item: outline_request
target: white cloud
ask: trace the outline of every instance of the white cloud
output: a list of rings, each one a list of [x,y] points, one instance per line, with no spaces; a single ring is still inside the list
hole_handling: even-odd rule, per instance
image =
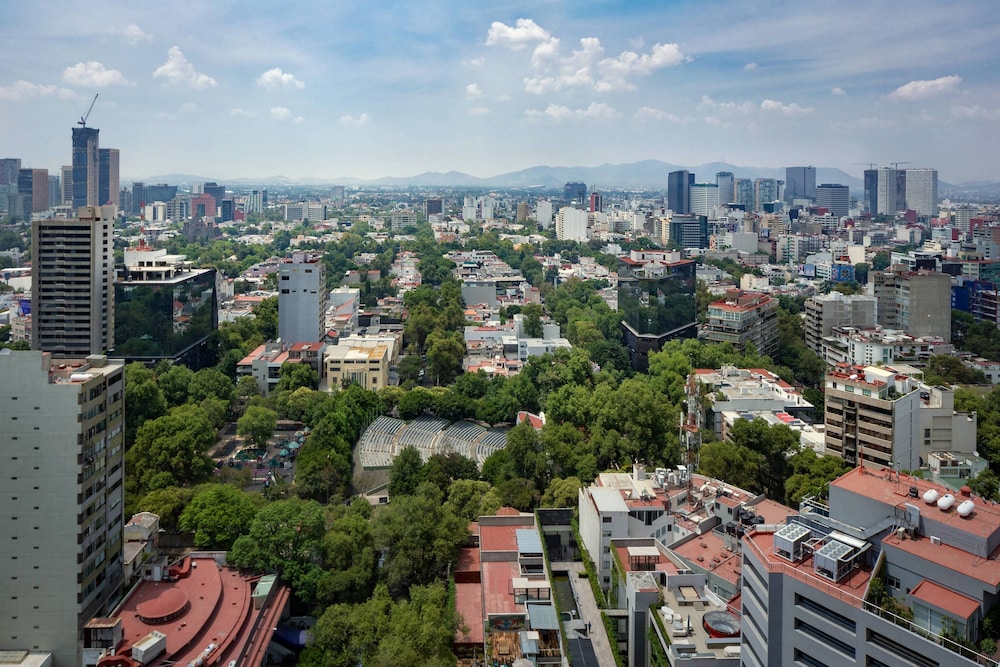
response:
[[[538,25],[531,19],[522,18],[517,20],[514,28],[498,21],[492,23],[485,44],[489,46],[505,46],[512,49],[520,50],[532,43],[546,40],[550,37],[549,33]]]
[[[256,80],[256,85],[260,88],[272,92],[295,89],[302,90],[305,86],[304,82],[298,79],[291,73],[284,72],[279,68],[272,68],[259,76]]]
[[[270,114],[273,119],[280,120],[287,120],[291,118],[292,114],[291,110],[285,107],[277,106],[270,109]]]
[[[51,85],[36,84],[23,80],[19,80],[8,86],[0,86],[0,100],[5,100],[16,101],[40,97],[56,96],[61,99],[67,100],[76,99],[77,95],[71,90]]]
[[[760,106],[761,110],[769,112],[775,112],[787,117],[794,117],[812,114],[815,109],[807,107],[803,107],[795,103],[787,105],[775,100],[765,99]]]
[[[540,68],[544,66],[549,62],[557,59],[559,55],[560,41],[558,38],[552,37],[537,45],[533,51],[531,60],[532,64],[535,68]]]
[[[753,71],[757,69],[758,69],[758,64],[755,62],[750,62],[745,65],[743,69],[746,71]]]
[[[994,109],[989,109],[977,104],[970,106],[953,106],[950,111],[953,117],[964,119],[983,120],[993,121],[1000,120],[1000,108]]]
[[[635,88],[634,84],[628,81],[629,77],[650,75],[655,70],[680,64],[689,61],[690,57],[684,55],[677,44],[664,44],[656,43],[648,54],[638,54],[632,51],[624,51],[616,57],[601,60],[596,67],[603,77],[596,83],[596,88],[603,92],[617,90],[631,90]]]
[[[485,59],[481,57],[467,60],[464,64],[470,67],[481,67],[485,63]]]
[[[185,84],[198,89],[203,89],[217,86],[215,79],[203,73],[198,72],[194,67],[185,57],[179,47],[174,46],[169,49],[167,62],[154,71],[153,78],[164,78],[167,83],[172,85]]]
[[[912,101],[941,95],[954,91],[962,81],[961,76],[951,75],[932,80],[917,80],[911,81],[901,86],[888,95],[888,99],[896,101]]]
[[[608,120],[620,118],[622,114],[606,103],[591,103],[587,108],[573,109],[563,105],[550,104],[542,111],[531,109],[525,111],[526,117],[535,118],[548,117],[557,122],[578,118],[604,120]]]
[[[193,113],[199,111],[200,107],[196,103],[192,102],[188,102],[183,104],[178,108],[178,112],[183,113]]]
[[[480,98],[483,94],[479,87],[477,83],[471,83],[466,86],[466,95],[467,99],[472,100]]]
[[[103,87],[119,85],[129,85],[130,83],[119,70],[107,69],[102,63],[94,61],[78,63],[65,69],[62,76],[63,81],[71,85],[90,87]]]
[[[704,120],[706,124],[717,127],[730,127],[731,124],[720,119],[714,116],[706,116]]]
[[[366,125],[370,122],[370,117],[368,113],[361,113],[359,116],[355,117],[349,114],[346,114],[340,117],[339,122],[342,125],[358,126],[358,127]]]
[[[240,117],[251,118],[256,117],[257,113],[253,111],[246,110],[241,108],[234,108],[230,110],[230,115],[236,117]]]
[[[748,114],[757,109],[755,104],[749,100],[741,102],[731,101],[717,102],[707,95],[703,95],[701,101],[698,106],[699,109],[710,109],[731,113]]]
[[[123,34],[128,42],[134,45],[143,42],[149,42],[153,40],[153,35],[145,32],[138,26],[135,24],[130,24],[123,30]]]
[[[476,116],[489,115],[491,112],[489,108],[482,106],[476,106],[469,109],[468,112],[469,115]]]
[[[846,94],[846,91],[842,88],[838,87],[834,87],[831,91],[831,94],[837,96],[842,96]]]
[[[677,116],[655,108],[646,106],[642,106],[635,112],[635,118],[642,121],[649,120],[663,120],[680,124],[687,122],[686,120]]]

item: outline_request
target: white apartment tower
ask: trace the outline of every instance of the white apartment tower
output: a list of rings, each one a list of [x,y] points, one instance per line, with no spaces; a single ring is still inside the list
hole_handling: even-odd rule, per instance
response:
[[[589,217],[587,212],[570,207],[564,207],[559,210],[556,220],[556,235],[559,240],[570,240],[584,242],[588,241],[588,223]]]
[[[914,210],[920,216],[933,217],[938,215],[938,176],[937,169],[921,168],[919,169],[906,169],[905,174],[905,188],[907,208]]]
[[[36,221],[32,228],[32,348],[63,356],[84,356],[103,353],[113,346],[114,336],[113,289],[114,274],[113,257],[113,231],[116,206],[85,206],[78,209],[78,218]]]
[[[279,265],[278,275],[279,303],[279,329],[278,334],[282,341],[289,343],[300,342],[315,342],[320,340],[325,332],[325,315],[327,304],[327,295],[324,265],[320,258],[301,253],[294,253],[291,259],[287,259]]]
[[[79,638],[82,625],[92,617],[106,614],[123,581],[123,550],[124,377],[123,364],[110,362],[103,356],[53,360],[47,352],[1,350],[0,377],[15,380],[0,383],[0,455],[3,461],[3,482],[0,486],[0,561],[4,569],[0,609],[0,647],[53,653],[54,665],[80,665]]]
[[[547,229],[551,227],[553,218],[553,211],[551,201],[541,200],[536,203],[535,218],[542,229]]]

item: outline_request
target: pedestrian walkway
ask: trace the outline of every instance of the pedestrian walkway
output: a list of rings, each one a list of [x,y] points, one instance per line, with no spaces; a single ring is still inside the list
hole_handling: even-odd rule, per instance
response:
[[[615,661],[611,642],[608,637],[602,617],[589,580],[581,577],[580,573],[586,572],[582,562],[560,562],[551,563],[552,572],[566,571],[572,583],[571,586],[575,592],[577,605],[579,612],[579,617],[574,623],[565,623],[563,628],[570,626],[572,632],[582,637],[583,633],[578,632],[575,628],[584,629],[590,622],[590,630],[587,637],[591,642],[600,667],[615,667]]]

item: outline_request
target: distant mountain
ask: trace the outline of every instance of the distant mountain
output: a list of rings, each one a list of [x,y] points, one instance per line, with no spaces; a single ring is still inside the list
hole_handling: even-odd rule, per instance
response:
[[[213,181],[227,185],[268,184],[289,186],[294,185],[360,185],[428,187],[521,187],[560,188],[569,181],[582,181],[592,188],[624,188],[666,190],[667,175],[672,171],[683,169],[693,172],[698,182],[714,182],[716,173],[722,171],[730,171],[738,178],[766,178],[785,179],[785,168],[737,166],[722,162],[715,162],[694,166],[683,166],[656,160],[644,160],[625,164],[603,164],[596,166],[537,166],[487,177],[479,177],[456,171],[440,172],[427,172],[407,177],[389,176],[376,179],[360,179],[348,177],[333,179],[312,178],[294,179],[279,175],[266,178],[212,178],[187,174],[172,174],[148,177],[141,182],[148,183],[186,184]],[[849,186],[853,191],[863,188],[863,180],[836,168],[817,167],[817,183],[836,183]]]

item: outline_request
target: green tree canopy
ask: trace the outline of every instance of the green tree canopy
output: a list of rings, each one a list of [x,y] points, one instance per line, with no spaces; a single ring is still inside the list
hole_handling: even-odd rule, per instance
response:
[[[209,484],[197,490],[193,498],[180,515],[179,528],[185,532],[194,533],[194,544],[196,548],[229,549],[238,537],[249,532],[252,521],[264,501],[259,494],[250,494],[228,484]]]
[[[252,444],[258,447],[266,447],[269,440],[273,435],[277,424],[277,413],[267,408],[256,406],[248,407],[244,414],[237,422],[237,434]]]
[[[188,486],[207,480],[214,467],[213,460],[206,455],[207,450],[217,439],[216,431],[207,413],[199,407],[190,404],[171,409],[167,415],[146,422],[139,428],[134,445],[126,454],[126,466],[133,471],[129,478],[135,486],[131,491],[141,493],[170,486]]]
[[[388,490],[390,497],[394,499],[401,496],[413,495],[422,481],[422,473],[423,462],[419,450],[413,446],[407,446],[397,453],[389,472],[389,481]]]

